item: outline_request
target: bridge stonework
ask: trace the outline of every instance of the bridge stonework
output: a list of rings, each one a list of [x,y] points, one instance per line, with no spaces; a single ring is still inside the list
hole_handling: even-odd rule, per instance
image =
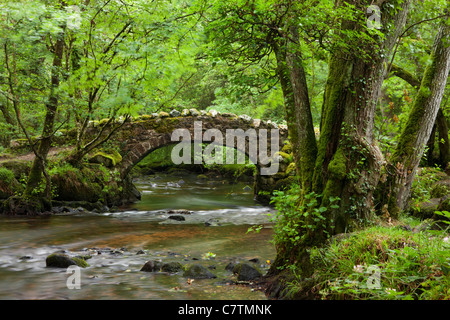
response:
[[[275,128],[278,135],[278,144],[275,151],[282,150],[288,136],[286,126],[279,126],[274,123],[251,118],[245,115],[238,116],[234,114],[225,113],[221,114],[215,111],[201,113],[195,110],[183,110],[183,113],[173,111],[169,114],[165,112],[149,115],[141,116],[128,121],[112,136],[111,143],[115,145],[122,157],[122,161],[116,165],[122,179],[125,179],[133,167],[153,151],[166,145],[180,143],[180,140],[173,141],[172,135],[175,130],[180,129],[189,133],[192,142],[199,142],[208,143],[217,142],[217,137],[203,134],[210,129],[214,129],[218,132],[222,133],[224,145],[226,135],[233,129],[238,131],[259,133],[267,139],[267,157],[272,156],[272,161],[281,161],[279,170],[286,170],[282,157],[272,151],[271,133]],[[255,164],[257,168],[254,190],[257,199],[259,191],[270,191],[277,182],[280,176],[276,172],[272,175],[261,176],[261,168],[270,166],[270,164],[260,162],[258,158]],[[235,145],[235,147],[248,155],[251,145],[255,142],[247,137],[244,145]],[[100,130],[100,124],[94,123],[89,129],[90,133],[94,135]],[[199,134],[199,125],[201,125],[201,134]]]

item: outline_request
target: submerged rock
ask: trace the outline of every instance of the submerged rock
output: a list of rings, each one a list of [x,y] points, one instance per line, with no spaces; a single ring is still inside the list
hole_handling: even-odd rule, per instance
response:
[[[193,264],[188,267],[184,273],[183,276],[188,277],[192,279],[209,279],[216,278],[218,277],[211,272],[205,267],[201,265],[197,264]]]

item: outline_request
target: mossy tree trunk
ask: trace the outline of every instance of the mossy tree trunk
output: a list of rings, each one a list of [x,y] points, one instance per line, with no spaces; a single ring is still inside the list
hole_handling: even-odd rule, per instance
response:
[[[360,32],[372,40],[361,44],[368,56],[362,56],[355,50],[336,50],[331,53],[329,64],[329,72],[324,95],[321,123],[321,132],[316,155],[306,168],[299,166],[300,172],[307,169],[311,179],[310,190],[318,195],[322,195],[322,206],[328,206],[330,198],[341,198],[337,209],[327,208],[327,225],[325,229],[318,228],[308,233],[299,245],[293,246],[288,243],[281,250],[277,249],[277,256],[268,274],[272,276],[279,274],[279,270],[291,265],[297,266],[302,272],[302,277],[308,277],[310,272],[305,274],[302,270],[311,270],[306,252],[312,247],[323,243],[327,234],[346,232],[350,218],[367,218],[372,212],[372,195],[378,183],[380,169],[383,162],[383,156],[374,139],[373,132],[376,106],[385,74],[386,61],[405,23],[409,7],[411,1],[399,1],[395,3],[397,11],[387,9],[382,14],[382,25],[391,27],[383,29],[383,37],[369,32],[361,21],[346,21],[342,23],[343,36],[341,41],[345,41],[345,32]],[[362,4],[356,1],[347,1],[363,13],[371,3],[367,1]],[[295,110],[287,113],[288,120],[300,123],[295,117]]]
[[[428,147],[427,157],[428,165],[432,166],[437,163],[444,170],[450,160],[450,149],[449,132],[448,127],[447,120],[443,111],[447,101],[443,101],[439,110],[437,114],[436,121],[429,139],[427,143]],[[402,79],[416,89],[419,89],[421,84],[421,80],[406,70],[397,65],[393,64],[391,70],[391,74],[396,76]],[[436,131],[438,132],[439,159],[433,159],[433,152],[435,147]]]
[[[289,138],[293,148],[294,159],[297,166],[297,172],[300,177],[303,192],[309,192],[312,185],[312,176],[314,168],[314,164],[317,154],[317,146],[316,142],[306,79],[305,72],[303,66],[302,55],[297,42],[296,44],[294,39],[299,39],[298,29],[294,26],[287,26],[289,33],[279,38],[283,40],[275,40],[273,45],[277,60],[277,70],[283,92],[287,123],[288,123]]]
[[[60,75],[64,50],[64,33],[60,33],[57,38],[54,47],[54,52],[51,76],[50,93],[46,105],[46,113],[41,140],[40,141],[39,146],[35,153],[37,153],[29,173],[27,184],[24,194],[25,198],[35,197],[41,183],[43,174],[44,174],[46,179],[45,198],[50,198],[51,182],[45,170],[48,153],[50,149],[54,132],[54,124],[58,107],[58,96],[57,91],[60,81]]]
[[[317,154],[317,146],[316,142],[306,79],[305,72],[303,67],[302,54],[297,43],[294,42],[299,39],[297,26],[286,26],[289,34],[283,35],[278,39],[274,39],[273,46],[276,56],[278,77],[280,81],[283,93],[286,116],[288,127],[289,139],[293,148],[293,154],[297,173],[300,178],[303,195],[311,191],[314,168],[314,164]],[[313,271],[312,267],[309,263],[309,254],[305,247],[301,246],[293,246],[289,243],[277,243],[277,259],[273,265],[281,265],[288,261],[301,261],[303,275],[310,275]]]
[[[382,200],[388,207],[389,214],[394,217],[407,207],[411,186],[418,166],[424,152],[425,147],[433,129],[437,117],[447,81],[450,68],[450,47],[449,43],[450,35],[450,24],[442,23],[436,36],[435,43],[432,52],[431,61],[430,65],[426,68],[420,87],[416,96],[403,131],[399,138],[398,144],[387,166],[387,180],[383,187],[385,196]]]
[[[447,120],[441,107],[438,112],[436,121],[436,125],[438,132],[439,143],[438,141],[439,148],[439,164],[444,170],[450,161],[450,149],[449,132]]]

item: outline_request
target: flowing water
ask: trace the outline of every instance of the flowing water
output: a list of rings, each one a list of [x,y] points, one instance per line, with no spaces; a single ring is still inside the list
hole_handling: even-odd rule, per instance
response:
[[[272,233],[267,215],[272,210],[253,201],[253,192],[247,183],[231,183],[222,179],[199,179],[196,174],[160,174],[138,178],[135,183],[142,194],[142,201],[117,211],[104,213],[76,212],[46,217],[0,217],[0,299],[265,299],[263,292],[247,285],[229,284],[235,277],[224,268],[231,260],[253,263],[264,272],[275,255],[275,249],[269,241]],[[164,262],[178,261],[185,265],[198,263],[208,267],[217,275],[217,279],[199,279],[191,281],[180,273],[148,272],[139,271],[148,260],[160,260]],[[46,267],[45,258],[53,252],[64,252],[70,255],[89,255],[89,267],[80,269],[80,289],[69,289],[66,282],[72,274],[63,269]],[[255,224],[266,226],[258,233],[247,233],[248,227]],[[183,221],[173,220],[173,216],[182,217]],[[258,262],[247,262],[256,258]]]

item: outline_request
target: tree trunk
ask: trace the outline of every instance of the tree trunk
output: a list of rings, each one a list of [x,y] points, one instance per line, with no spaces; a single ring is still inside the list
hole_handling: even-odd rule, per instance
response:
[[[297,172],[300,176],[303,192],[309,192],[312,185],[312,176],[314,167],[314,163],[317,153],[317,148],[309,98],[305,72],[303,66],[302,55],[299,49],[299,45],[294,42],[299,40],[298,28],[294,26],[288,26],[289,34],[283,37],[285,43],[274,45],[274,50],[276,54],[278,74],[281,84],[285,101],[286,117],[288,125],[289,135],[290,140],[293,147],[295,163],[297,164]]]
[[[50,149],[54,132],[54,124],[58,106],[58,97],[56,91],[59,85],[60,79],[60,69],[62,65],[63,52],[64,48],[64,35],[60,34],[58,37],[54,47],[55,51],[52,66],[50,93],[46,105],[46,113],[42,135],[37,152],[37,154],[31,167],[24,195],[27,197],[32,197],[39,193],[39,186],[42,180],[42,175],[46,175],[46,191],[45,197],[50,198],[50,180],[47,176],[45,170],[47,156]]]
[[[389,25],[393,26],[385,34],[384,40],[374,37],[374,42],[365,50],[370,57],[361,57],[352,53],[338,52],[334,53],[329,64],[329,73],[324,98],[318,156],[316,162],[314,184],[313,190],[318,194],[323,194],[322,205],[327,207],[329,199],[340,197],[339,208],[333,209],[329,208],[331,233],[339,233],[347,231],[349,219],[363,220],[369,218],[373,212],[373,193],[378,183],[382,164],[384,160],[381,152],[374,138],[374,123],[376,107],[385,75],[385,64],[405,23],[411,0],[396,4],[399,6],[397,13],[382,12],[382,25]],[[344,22],[343,29],[354,30],[361,27],[352,22]]]
[[[431,64],[427,67],[418,92],[416,96],[404,129],[400,136],[398,144],[387,168],[387,183],[384,188],[388,194],[383,200],[388,206],[388,210],[391,216],[397,216],[407,205],[413,180],[421,158],[424,152],[424,148],[431,134],[439,109],[447,80],[450,67],[450,46],[448,46],[448,40],[450,36],[450,26],[444,23],[442,23],[437,34],[431,59]]]
[[[303,195],[311,190],[314,164],[317,153],[317,146],[315,137],[305,72],[303,67],[302,56],[298,46],[295,42],[299,40],[298,28],[293,26],[288,26],[289,34],[282,37],[283,41],[272,43],[277,61],[277,70],[283,93],[284,98],[289,137],[292,147],[298,176],[299,174]],[[273,265],[281,265],[286,263],[286,258],[292,263],[296,263],[301,262],[303,275],[311,274],[313,270],[309,263],[309,254],[305,247],[294,246],[290,243],[277,243],[278,259]]]
[[[439,164],[443,170],[446,168],[450,161],[450,147],[449,134],[447,120],[443,112],[442,108],[440,108],[437,115],[436,124],[439,135],[438,137],[439,139],[438,146],[439,144]]]
[[[428,148],[427,156],[428,164],[432,166],[436,164],[436,159],[433,159],[432,156],[434,150],[435,144],[435,131],[438,130],[439,146],[439,157],[437,160],[437,164],[444,170],[450,159],[450,144],[448,134],[448,125],[442,108],[447,102],[441,102],[442,107],[440,108],[437,115],[436,122],[434,126],[431,134],[427,144]],[[396,76],[404,80],[412,86],[417,89],[419,89],[421,82],[419,79],[409,72],[398,66],[393,63],[391,70],[391,74]]]

